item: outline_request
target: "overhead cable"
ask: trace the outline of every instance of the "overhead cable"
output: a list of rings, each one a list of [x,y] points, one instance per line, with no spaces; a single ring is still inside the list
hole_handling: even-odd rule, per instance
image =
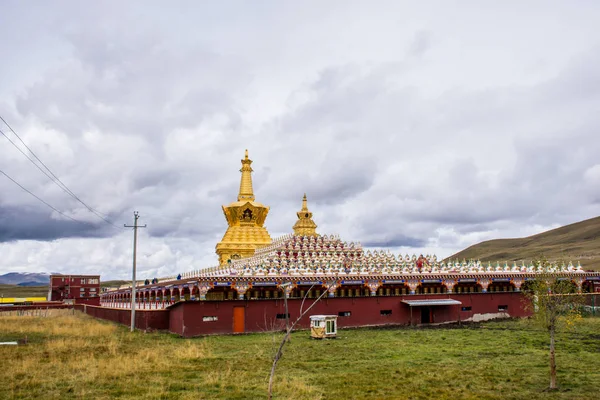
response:
[[[48,172],[45,171],[14,142],[0,129],[0,133],[34,165],[56,185],[84,206],[91,212],[108,224],[118,229],[122,228],[118,226],[106,219],[106,216],[91,207],[84,202],[68,188],[30,148],[26,144],[2,116],[0,116],[0,119],[20,141],[23,145],[33,156]]]
[[[65,214],[48,203],[30,191],[23,186],[7,174],[4,171],[0,170],[0,173],[7,177],[10,180],[15,184],[32,196],[36,198],[36,199],[44,204],[61,215],[75,222],[88,225],[94,225],[89,222],[82,221]]]

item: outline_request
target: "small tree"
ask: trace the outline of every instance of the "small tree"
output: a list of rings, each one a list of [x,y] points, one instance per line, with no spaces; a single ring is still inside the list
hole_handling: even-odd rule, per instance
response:
[[[269,378],[268,387],[268,400],[272,400],[272,391],[277,363],[282,358],[285,344],[290,341],[290,337],[295,327],[300,321],[323,297],[328,295],[328,291],[332,286],[328,286],[324,292],[317,298],[314,301],[305,311],[304,308],[304,304],[310,291],[314,288],[313,284],[306,293],[301,302],[298,318],[290,325],[286,320],[286,328],[285,333],[280,343],[274,356]],[[288,313],[287,304],[286,302],[285,310],[286,314]],[[284,296],[286,295],[284,291]]]
[[[525,294],[529,302],[529,306],[532,313],[534,322],[548,331],[549,339],[550,384],[548,390],[557,390],[556,373],[557,369],[556,364],[555,352],[556,332],[566,327],[571,327],[580,316],[579,310],[583,300],[582,296],[578,293],[578,287],[569,279],[554,271],[552,266],[546,259],[535,262],[538,266],[538,272],[535,280],[528,285]]]

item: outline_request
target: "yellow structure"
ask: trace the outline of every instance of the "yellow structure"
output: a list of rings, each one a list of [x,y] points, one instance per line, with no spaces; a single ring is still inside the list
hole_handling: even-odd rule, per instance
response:
[[[253,255],[256,248],[271,244],[272,240],[266,228],[263,226],[269,210],[269,207],[255,201],[255,197],[253,191],[251,175],[252,171],[251,165],[252,161],[248,157],[248,152],[246,149],[244,159],[240,161],[242,162],[240,187],[237,201],[222,207],[228,224],[228,228],[221,241],[216,246],[216,252],[219,257],[219,262],[221,265],[226,264],[231,260],[248,257]]]
[[[312,219],[313,214],[308,210],[307,203],[307,198],[305,193],[304,195],[302,203],[302,208],[298,213],[297,211],[298,220],[293,227],[294,234],[298,236],[317,236],[316,230],[317,226],[315,222]]]
[[[6,298],[0,298],[0,304],[13,304],[17,303],[34,302],[43,302],[47,301],[46,297],[34,297],[20,298],[8,297]]]

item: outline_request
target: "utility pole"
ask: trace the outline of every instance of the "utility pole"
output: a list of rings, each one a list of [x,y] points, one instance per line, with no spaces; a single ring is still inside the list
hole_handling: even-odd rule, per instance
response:
[[[124,227],[129,227],[133,228],[134,232],[133,251],[133,257],[132,280],[131,307],[131,332],[133,332],[135,328],[135,311],[136,289],[136,263],[137,241],[137,232],[138,228],[145,228],[147,225],[140,226],[138,225],[139,213],[136,211],[134,211],[134,224],[135,225],[131,226],[124,224]]]

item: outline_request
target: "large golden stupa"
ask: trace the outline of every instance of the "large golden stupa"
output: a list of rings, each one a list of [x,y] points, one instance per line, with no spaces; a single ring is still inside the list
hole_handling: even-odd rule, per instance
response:
[[[255,197],[253,192],[252,179],[251,175],[252,171],[251,165],[252,161],[248,157],[248,152],[246,149],[244,159],[242,160],[241,177],[240,187],[237,201],[222,207],[228,224],[228,228],[221,241],[216,246],[216,252],[219,257],[219,265],[227,264],[230,260],[234,260],[251,256],[254,254],[256,248],[271,244],[272,240],[267,230],[264,226],[265,220],[269,211],[269,207],[255,201]]]

